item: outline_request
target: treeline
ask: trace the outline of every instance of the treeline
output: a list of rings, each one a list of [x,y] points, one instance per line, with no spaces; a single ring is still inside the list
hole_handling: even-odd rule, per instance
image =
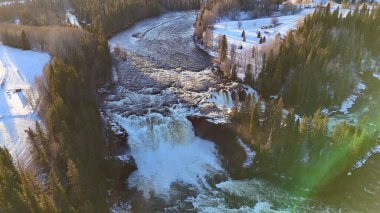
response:
[[[5,188],[6,195],[0,197],[0,212],[108,212],[106,172],[108,167],[105,158],[105,141],[96,95],[97,84],[106,81],[110,74],[111,62],[107,41],[102,37],[97,38],[84,31],[72,28],[55,28],[57,35],[49,28],[41,28],[14,26],[6,28],[8,35],[14,35],[18,38],[20,31],[24,32],[33,48],[41,48],[49,51],[53,57],[50,65],[45,68],[43,76],[35,81],[40,100],[37,108],[42,121],[27,131],[31,146],[35,164],[30,171],[20,168],[18,173],[6,159],[10,159],[9,154],[1,160],[0,165],[6,163],[15,178],[13,182],[0,182],[0,188]]]
[[[61,57],[65,57],[70,54],[67,50],[78,47],[80,45],[80,41],[83,36],[91,36],[90,33],[73,28],[65,27],[42,27],[30,26],[11,24],[0,24],[0,39],[3,44],[14,47],[24,49],[29,49],[23,47],[28,47],[37,50],[42,51],[49,52],[54,55],[57,55]]]
[[[87,27],[90,31],[100,35],[110,36],[115,33],[133,24],[137,21],[150,17],[159,15],[164,10],[180,10],[199,9],[200,5],[200,0],[71,0],[72,5],[79,19],[89,26]]]
[[[43,193],[43,189],[40,185],[36,184],[35,179],[26,172],[19,172],[16,168],[13,161],[12,157],[6,149],[0,148],[0,212],[56,212],[53,202],[47,194]]]
[[[266,98],[272,95],[279,95],[283,97],[286,105],[295,107],[298,112],[311,113],[319,107],[328,106],[339,104],[350,94],[359,82],[359,73],[372,69],[366,63],[372,59],[379,60],[380,50],[380,30],[379,26],[380,20],[380,7],[369,9],[364,4],[361,9],[356,8],[353,12],[349,12],[344,18],[338,9],[331,13],[329,4],[325,8],[319,7],[313,14],[306,17],[303,24],[296,30],[289,33],[279,47],[278,54],[272,52],[263,57],[267,58],[256,85],[262,95]]]
[[[14,23],[17,19],[22,25],[45,26],[62,26],[67,24],[65,10],[65,6],[70,5],[74,8],[75,14],[81,22],[84,28],[98,35],[110,36],[115,33],[133,24],[137,21],[157,15],[164,11],[169,11],[200,9],[201,0],[32,0],[26,0],[6,5],[0,6],[0,22]]]
[[[66,18],[65,14],[64,7],[67,2],[66,0],[36,0],[14,1],[8,1],[9,2],[15,2],[8,5],[4,5],[0,6],[0,22],[7,22],[14,23],[18,19],[22,24],[29,25],[39,26],[58,25],[62,25],[66,22]]]
[[[237,19],[241,11],[249,12],[252,18],[257,18],[263,16],[272,14],[272,12],[278,9],[280,4],[284,1],[280,0],[208,0],[204,2],[204,3],[197,18],[195,25],[195,34],[198,39],[202,39],[206,31],[210,26],[210,25],[214,24],[216,20],[220,18],[224,18]]]
[[[254,169],[258,168],[260,173],[272,175],[274,173],[289,177],[297,184],[300,184],[306,188],[312,189],[317,182],[322,185],[342,172],[347,170],[354,164],[355,160],[361,157],[376,141],[376,129],[367,124],[365,117],[355,127],[344,122],[335,126],[329,132],[329,118],[317,110],[313,115],[300,118],[294,113],[294,109],[285,110],[282,99],[271,100],[265,103],[262,99],[257,100],[249,96],[242,104],[236,104],[231,113],[230,120],[239,135],[250,145],[258,151],[255,160],[256,164]]]

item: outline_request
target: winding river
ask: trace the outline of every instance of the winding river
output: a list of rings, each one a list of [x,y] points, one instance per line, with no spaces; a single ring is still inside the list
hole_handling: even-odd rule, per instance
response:
[[[254,94],[253,90],[242,85],[225,82],[211,66],[211,58],[194,44],[192,37],[196,11],[169,13],[139,22],[132,27],[108,40],[112,49],[119,48],[125,51],[126,58],[114,56],[113,82],[104,99],[103,110],[108,117],[124,129],[128,134],[129,151],[123,155],[131,155],[135,160],[138,169],[130,175],[126,184],[139,195],[141,199],[125,198],[132,200],[132,212],[272,212],[295,211],[302,212],[339,211],[344,206],[362,211],[366,209],[370,212],[379,206],[362,205],[358,202],[352,202],[351,196],[364,202],[368,193],[362,190],[367,187],[371,203],[376,197],[370,195],[374,188],[379,191],[379,167],[372,176],[371,183],[363,183],[361,173],[369,173],[365,168],[349,177],[342,177],[342,183],[357,187],[352,190],[344,186],[340,187],[334,185],[335,192],[341,190],[343,199],[333,197],[331,191],[324,193],[328,199],[319,198],[306,198],[292,194],[265,179],[255,178],[238,180],[231,177],[231,171],[225,163],[226,158],[219,142],[210,140],[217,137],[205,137],[200,133],[205,127],[190,121],[196,118],[202,118],[211,125],[225,122],[227,109],[232,105],[231,91]],[[255,165],[251,163],[255,153],[240,143],[234,136],[227,136],[219,139],[231,147],[230,154],[236,155],[241,169],[252,169]]]

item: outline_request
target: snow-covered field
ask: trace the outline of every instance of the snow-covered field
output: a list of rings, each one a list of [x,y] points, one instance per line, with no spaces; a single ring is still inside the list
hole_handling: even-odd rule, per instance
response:
[[[257,37],[258,32],[260,32],[262,37],[266,37],[267,42],[275,38],[277,34],[284,36],[291,30],[296,28],[298,23],[303,20],[306,15],[311,13],[315,10],[311,8],[309,9],[303,9],[300,13],[293,15],[282,16],[278,16],[277,18],[279,22],[275,27],[264,29],[271,25],[272,19],[271,17],[261,18],[248,20],[244,20],[240,21],[242,25],[239,29],[238,25],[239,21],[226,21],[220,22],[215,24],[213,32],[214,34],[214,41],[217,41],[218,36],[226,35],[229,44],[233,44],[239,47],[241,44],[243,47],[248,46],[259,45],[260,38]],[[243,43],[242,32],[245,31],[246,37],[246,42]]]
[[[218,49],[220,38],[225,34],[229,48],[230,51],[234,45],[237,48],[235,56],[235,60],[238,60],[240,65],[237,69],[237,77],[242,80],[245,78],[245,67],[249,62],[253,67],[253,74],[256,78],[261,70],[262,57],[255,57],[254,61],[251,58],[251,52],[254,47],[256,52],[266,51],[268,43],[272,43],[276,37],[284,38],[289,31],[296,29],[306,16],[314,12],[317,4],[326,4],[328,1],[313,1],[313,4],[303,5],[298,5],[301,9],[299,12],[293,15],[279,15],[279,12],[274,13],[272,17],[266,17],[254,19],[249,19],[247,13],[242,11],[238,17],[241,20],[233,20],[222,18],[212,26],[211,40],[208,39],[207,33],[205,33],[205,42],[211,46],[207,50],[204,46],[198,45],[210,55],[214,57],[218,56]],[[330,2],[332,12],[339,7],[339,11],[345,17],[349,11],[354,9],[342,9],[342,5]],[[265,37],[265,41],[260,45],[260,37],[258,37],[259,31],[262,39]],[[245,41],[243,41],[243,30],[245,34]],[[277,24],[273,23],[272,19],[276,20]]]
[[[297,25],[309,14],[313,12],[316,8],[305,8],[298,13],[293,15],[275,16],[279,23],[275,25],[272,24],[272,17],[266,17],[255,19],[246,19],[247,17],[243,14],[239,15],[239,17],[245,20],[233,20],[223,19],[213,25],[212,32],[211,41],[206,41],[211,47],[207,49],[204,46],[198,45],[210,55],[214,57],[218,56],[218,49],[220,38],[224,35],[226,35],[228,46],[230,51],[234,45],[236,49],[235,59],[242,65],[237,68],[237,77],[242,80],[245,78],[245,68],[248,62],[253,65],[253,74],[256,78],[261,70],[262,57],[255,57],[254,61],[251,58],[251,52],[254,47],[257,51],[261,52],[264,47],[278,36],[283,37],[291,30],[296,29]],[[260,44],[260,38],[258,38],[258,34],[260,31],[261,38],[265,38],[266,43]],[[243,41],[242,32],[244,31],[246,39]]]
[[[50,60],[50,56],[45,53],[41,53],[33,51],[25,51],[5,46],[0,43],[0,145],[8,148],[13,157],[17,160],[21,160],[21,163],[26,163],[30,160],[30,156],[28,154],[26,142],[26,135],[25,130],[33,126],[35,121],[37,118],[32,107],[27,104],[25,97],[26,91],[30,89],[35,77],[40,76],[42,73],[43,68]]]
[[[292,15],[286,15],[270,17],[266,17],[262,18],[236,21],[226,20],[221,21],[213,25],[213,45],[218,45],[218,38],[221,36],[226,35],[227,39],[229,45],[235,45],[239,48],[241,46],[246,49],[249,48],[249,50],[253,46],[262,46],[259,42],[261,38],[258,38],[258,32],[260,32],[262,38],[265,36],[266,40],[265,44],[272,40],[278,36],[284,37],[290,30],[296,29],[299,23],[302,22],[305,17],[315,11],[315,8],[303,8],[299,13]],[[342,9],[341,4],[331,3],[331,11],[333,11],[339,7],[341,12],[344,17],[351,9]],[[274,26],[271,19],[275,17],[279,22]],[[246,40],[244,43],[242,35],[245,30]],[[242,24],[239,28],[239,21]]]

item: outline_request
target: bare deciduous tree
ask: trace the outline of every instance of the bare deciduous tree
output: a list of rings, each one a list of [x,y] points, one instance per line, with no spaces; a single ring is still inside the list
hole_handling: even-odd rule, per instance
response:
[[[213,44],[213,32],[212,30],[208,28],[205,33],[203,38],[205,47],[208,48],[212,48]]]
[[[236,59],[236,52],[237,46],[235,44],[231,44],[230,47],[230,55],[231,63],[234,64]]]
[[[275,26],[277,26],[279,23],[279,21],[277,17],[272,17],[271,19],[271,23]]]
[[[241,21],[238,21],[237,23],[238,29],[242,29],[241,28],[243,24]]]

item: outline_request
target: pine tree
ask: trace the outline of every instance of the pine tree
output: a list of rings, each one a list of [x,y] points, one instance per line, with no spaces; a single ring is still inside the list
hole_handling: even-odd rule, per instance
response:
[[[31,48],[29,41],[24,31],[22,29],[21,36],[21,48],[24,50],[30,50]]]
[[[224,62],[227,58],[228,47],[226,35],[223,35],[220,46],[219,53],[219,58],[221,62]]]
[[[330,3],[328,3],[325,9],[326,13],[327,16],[328,14],[329,16],[331,7]]]
[[[37,209],[36,200],[32,193],[29,193],[29,187],[23,184],[19,173],[13,163],[12,158],[7,149],[0,148],[0,208],[0,212],[38,212],[39,210]]]
[[[282,98],[279,98],[274,104],[271,117],[272,128],[276,128],[276,129],[280,127],[282,122],[282,117],[284,106],[284,104]]]
[[[260,30],[257,34],[257,38],[261,38],[261,33]]]
[[[253,81],[252,70],[252,66],[251,64],[247,64],[246,68],[245,75],[244,83],[249,84],[247,85],[253,86]]]

